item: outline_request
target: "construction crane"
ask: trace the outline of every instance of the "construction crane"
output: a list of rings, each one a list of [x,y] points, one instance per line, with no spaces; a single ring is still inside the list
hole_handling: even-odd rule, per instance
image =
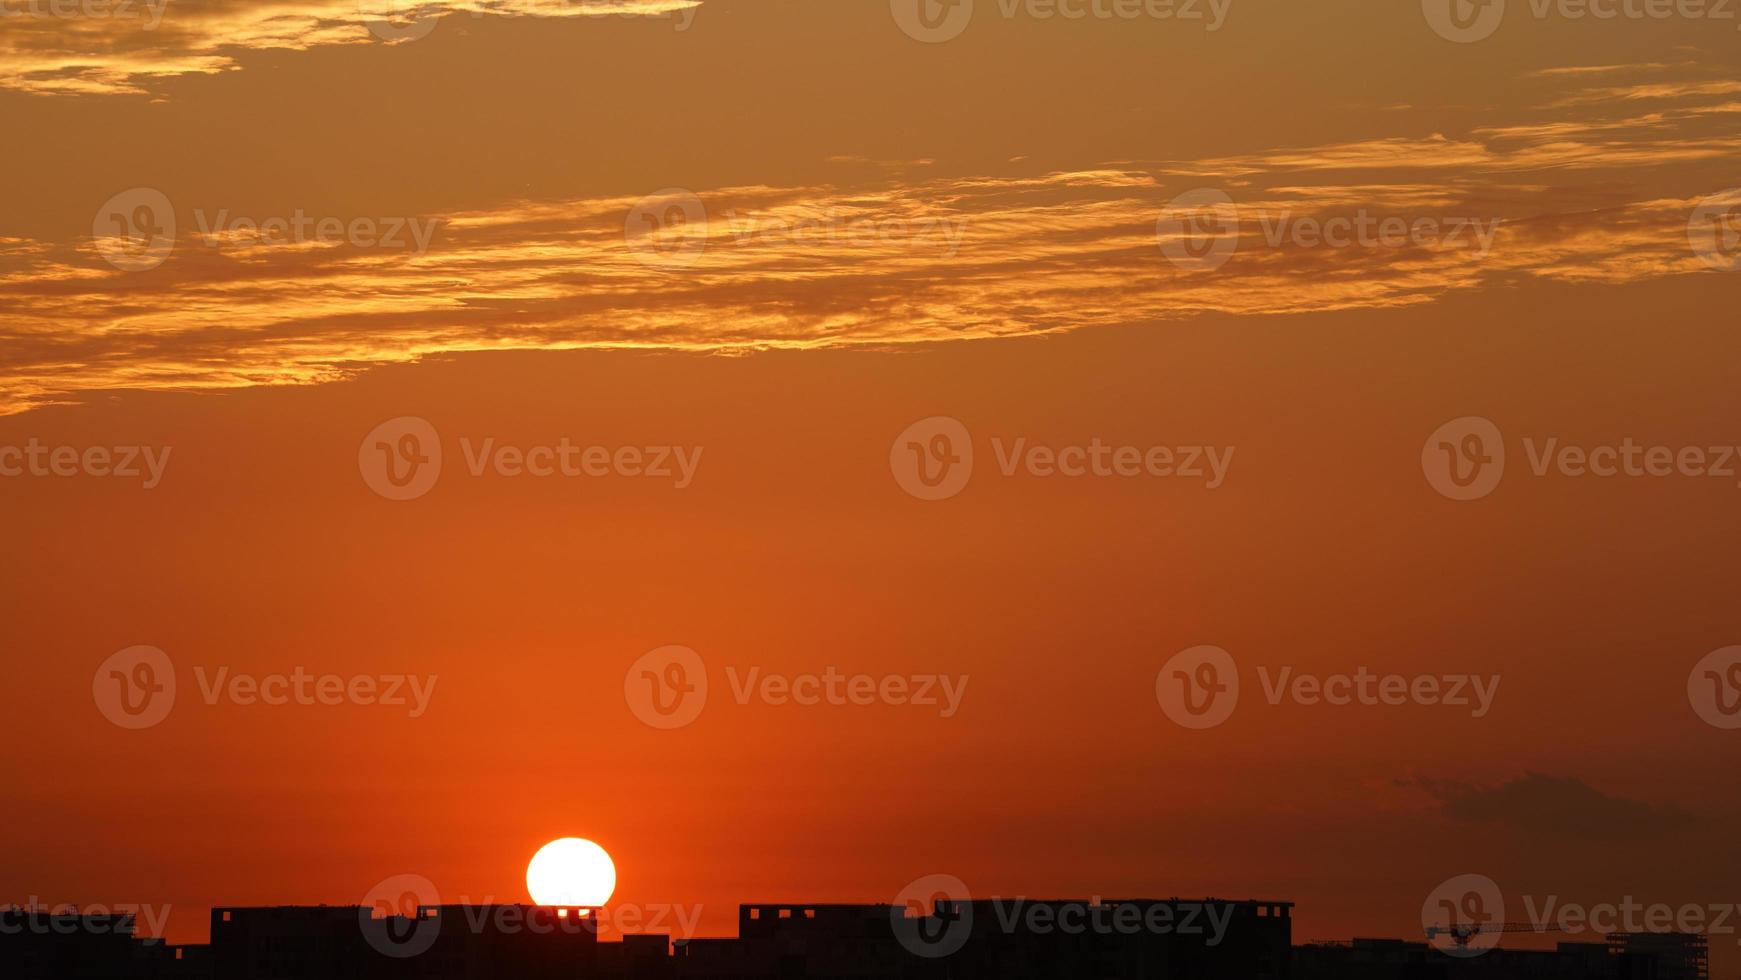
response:
[[[1482,924],[1439,926],[1427,926],[1426,937],[1430,942],[1442,934],[1449,936],[1458,948],[1466,948],[1476,935],[1531,932],[1544,933],[1561,931],[1561,927],[1548,923],[1490,923]]]

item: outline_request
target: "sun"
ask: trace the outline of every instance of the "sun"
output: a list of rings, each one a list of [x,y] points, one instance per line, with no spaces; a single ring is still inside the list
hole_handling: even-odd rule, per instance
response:
[[[536,853],[529,864],[526,877],[528,891],[534,903],[540,906],[595,908],[604,906],[615,890],[617,877],[614,863],[606,851],[593,841],[577,838],[564,838],[550,842]]]

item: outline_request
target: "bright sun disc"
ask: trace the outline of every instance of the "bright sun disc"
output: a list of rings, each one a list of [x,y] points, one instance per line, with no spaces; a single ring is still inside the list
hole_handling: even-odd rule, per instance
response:
[[[616,871],[613,861],[604,849],[591,841],[577,838],[563,838],[547,844],[532,858],[527,871],[527,887],[533,902],[540,906],[573,907],[603,907],[613,894],[616,884]]]

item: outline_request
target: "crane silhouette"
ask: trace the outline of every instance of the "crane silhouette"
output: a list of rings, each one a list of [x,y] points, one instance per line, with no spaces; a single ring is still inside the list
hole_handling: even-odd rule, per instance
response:
[[[1442,934],[1448,935],[1458,948],[1466,948],[1475,936],[1485,934],[1497,934],[1531,932],[1544,933],[1561,931],[1562,927],[1547,923],[1518,923],[1514,922],[1441,926],[1427,926],[1425,935],[1430,942]]]

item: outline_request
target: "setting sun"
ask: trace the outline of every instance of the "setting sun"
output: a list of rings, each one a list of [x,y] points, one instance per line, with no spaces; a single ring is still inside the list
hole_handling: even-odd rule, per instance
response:
[[[529,893],[534,903],[543,906],[572,907],[601,907],[608,901],[616,888],[616,871],[613,860],[604,849],[592,841],[578,838],[563,838],[547,844],[536,853],[528,867],[526,880]]]

